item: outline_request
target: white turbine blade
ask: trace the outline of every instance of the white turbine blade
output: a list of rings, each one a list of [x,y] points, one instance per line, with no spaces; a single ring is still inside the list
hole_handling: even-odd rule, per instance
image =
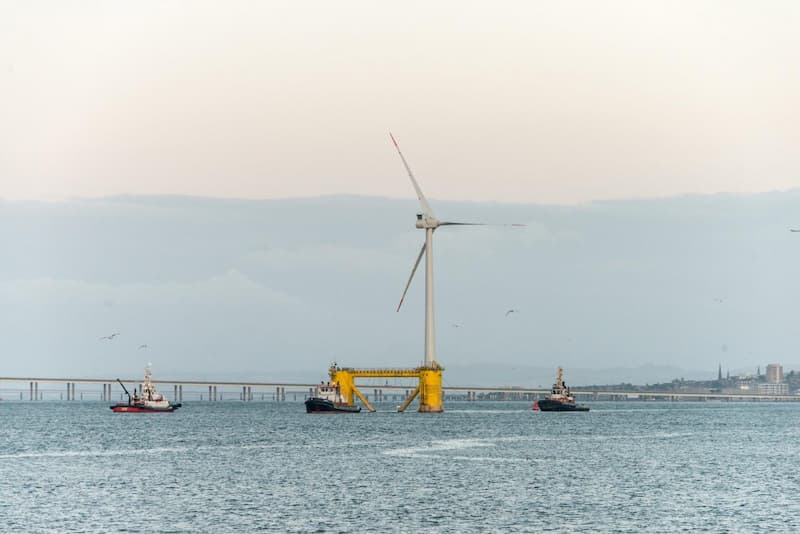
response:
[[[515,227],[525,227],[528,225],[524,224],[513,223],[511,224],[502,224],[480,223],[474,223],[452,222],[440,222],[438,226],[453,225],[459,225],[482,226],[492,226]]]
[[[434,218],[433,213],[423,193],[403,155],[396,140],[390,132],[390,136],[398,152],[410,178],[420,203],[424,215],[430,218]]]
[[[414,275],[418,267],[425,252],[426,245],[424,242],[410,275],[406,286],[399,303],[396,311],[399,312],[401,306],[403,302],[409,288]]]

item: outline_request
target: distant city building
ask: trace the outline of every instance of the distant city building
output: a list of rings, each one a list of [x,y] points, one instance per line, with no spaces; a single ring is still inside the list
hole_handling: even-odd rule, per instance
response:
[[[778,384],[783,382],[783,375],[782,366],[779,364],[769,364],[766,368],[766,377],[768,382],[772,384]]]
[[[788,388],[788,384],[784,383],[762,383],[758,385],[758,393],[764,395],[788,395],[789,391]]]

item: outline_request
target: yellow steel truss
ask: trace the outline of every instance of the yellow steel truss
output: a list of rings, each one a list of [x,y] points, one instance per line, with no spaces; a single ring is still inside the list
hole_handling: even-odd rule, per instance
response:
[[[442,374],[443,368],[436,362],[431,366],[423,366],[415,368],[394,368],[386,369],[370,368],[344,368],[334,365],[330,367],[329,372],[331,383],[338,385],[342,396],[348,405],[353,405],[356,395],[370,412],[376,411],[355,384],[355,378],[415,378],[419,379],[419,385],[404,403],[398,408],[398,412],[403,412],[418,394],[419,396],[419,412],[437,413],[443,411],[442,402]]]

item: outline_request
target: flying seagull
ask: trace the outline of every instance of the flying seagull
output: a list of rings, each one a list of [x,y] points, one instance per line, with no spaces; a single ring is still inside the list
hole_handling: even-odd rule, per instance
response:
[[[137,350],[139,350],[143,349],[148,348],[148,345],[147,344],[143,344],[139,346]]]
[[[714,301],[720,303],[722,303],[724,300],[724,298],[714,298]]]
[[[109,340],[113,340],[116,336],[121,335],[117,332],[110,335],[101,337],[100,340],[104,340],[105,339]]]
[[[519,313],[519,311],[515,309],[509,309],[505,314],[506,317],[510,315],[512,313]]]
[[[455,328],[460,328],[461,325],[457,323],[452,323],[451,326]]]

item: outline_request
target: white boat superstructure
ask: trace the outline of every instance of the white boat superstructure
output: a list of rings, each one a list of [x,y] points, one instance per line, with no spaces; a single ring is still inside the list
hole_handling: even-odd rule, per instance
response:
[[[134,404],[157,409],[167,409],[171,406],[169,402],[164,396],[157,392],[156,388],[151,382],[152,374],[150,363],[144,370],[144,380],[140,387],[140,392],[139,394],[134,390],[133,400]]]

